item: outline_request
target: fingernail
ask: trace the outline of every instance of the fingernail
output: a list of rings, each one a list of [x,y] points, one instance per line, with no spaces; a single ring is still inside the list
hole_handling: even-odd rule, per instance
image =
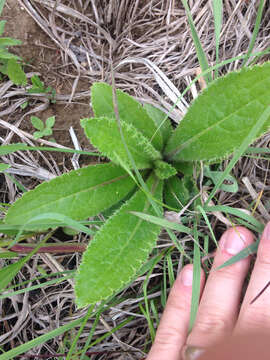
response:
[[[195,360],[199,358],[205,351],[205,349],[198,347],[192,346],[188,346],[186,345],[183,350],[183,360]]]
[[[264,240],[268,241],[266,240],[270,241],[270,222],[268,222],[263,232],[263,236]]]
[[[193,277],[193,271],[191,267],[185,267],[182,271],[181,276],[181,280],[184,286],[190,286],[192,285]]]
[[[223,248],[228,254],[233,255],[237,254],[239,252],[244,249],[246,245],[246,241],[245,236],[241,232],[240,230],[236,228],[237,229],[232,229],[228,230],[225,234],[225,238]]]

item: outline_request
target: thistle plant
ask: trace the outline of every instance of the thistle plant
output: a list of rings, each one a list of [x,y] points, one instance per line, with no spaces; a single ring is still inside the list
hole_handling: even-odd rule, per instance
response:
[[[187,203],[196,192],[196,182],[192,175],[192,167],[199,161],[209,164],[216,163],[236,152],[248,136],[251,142],[267,132],[270,126],[270,62],[263,65],[246,68],[229,74],[211,82],[192,104],[178,126],[174,129],[165,113],[149,105],[143,106],[127,94],[104,83],[95,83],[91,89],[91,101],[95,117],[81,120],[81,125],[90,141],[110,162],[85,167],[71,172],[44,183],[26,193],[11,206],[6,215],[5,223],[12,225],[23,225],[31,221],[31,228],[41,232],[48,230],[50,220],[57,221],[53,214],[57,213],[75,220],[83,220],[97,215],[113,207],[113,213],[90,241],[77,272],[75,289],[77,306],[81,307],[106,299],[120,290],[134,278],[155,246],[161,229],[161,225],[144,219],[139,213],[148,216],[162,216],[164,209],[179,208]],[[47,215],[42,219],[32,221],[38,215]]]

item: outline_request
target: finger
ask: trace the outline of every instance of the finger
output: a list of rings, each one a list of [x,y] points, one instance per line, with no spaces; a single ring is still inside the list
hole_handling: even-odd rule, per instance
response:
[[[253,236],[251,232],[243,227],[237,227],[228,229],[222,236],[219,243],[219,247],[216,253],[213,266],[206,284],[199,307],[197,317],[193,328],[187,340],[187,345],[202,347],[207,347],[232,332],[237,318],[241,293],[243,282],[248,270],[250,259],[246,258],[230,266],[225,267],[219,270],[217,268],[234,255],[253,242]]]
[[[190,312],[192,289],[193,265],[186,265],[179,274],[170,293],[159,327],[157,331],[155,341],[151,350],[146,360],[179,360],[180,358],[181,350],[186,341],[188,330]],[[202,292],[205,280],[203,271],[201,273],[201,277],[200,288]]]
[[[268,288],[254,303],[250,304],[255,297],[265,286],[270,279],[270,221],[265,228],[260,241],[255,264],[242,306],[236,326],[235,331],[237,333],[243,329],[248,330],[259,330],[262,328],[266,330],[270,328],[270,293]]]

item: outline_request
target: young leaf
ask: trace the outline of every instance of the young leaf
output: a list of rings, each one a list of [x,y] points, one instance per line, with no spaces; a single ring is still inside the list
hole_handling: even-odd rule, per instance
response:
[[[172,133],[172,126],[170,121],[168,117],[167,119],[167,114],[162,111],[159,109],[149,104],[144,104],[144,108],[147,112],[147,113],[155,123],[157,128],[161,131],[163,139],[163,143],[166,144],[168,140]]]
[[[43,134],[43,136],[48,136],[52,135],[53,132],[51,128],[46,127],[42,132]]]
[[[155,123],[148,115],[146,111],[139,102],[127,94],[120,90],[116,90],[117,102],[118,109],[120,120],[132,125],[150,141],[156,149],[161,150],[163,146],[162,136]],[[115,118],[115,110],[113,104],[112,87],[105,83],[98,82],[100,83],[94,83],[91,88],[91,97],[93,110],[96,117],[104,117]]]
[[[7,73],[9,78],[14,84],[19,85],[26,85],[27,83],[27,79],[26,75],[23,70],[21,65],[14,59],[10,59],[8,62],[7,67]]]
[[[166,158],[170,160],[179,161],[213,160],[225,157],[233,153],[249,133],[260,117],[269,105],[270,97],[270,61],[260,66],[255,66],[252,68],[245,68],[237,72],[233,72],[212,82],[194,102],[170,139],[165,149]],[[270,128],[270,117],[260,129],[258,129],[258,136],[260,136]]]
[[[46,127],[51,128],[54,126],[55,122],[55,116],[54,116],[47,118],[46,123]]]
[[[80,307],[95,303],[108,297],[118,290],[132,278],[140,268],[142,264],[146,261],[149,254],[155,245],[161,227],[157,225],[144,221],[130,213],[130,211],[143,211],[153,215],[154,213],[145,194],[142,190],[138,190],[129,201],[128,201],[107,221],[89,244],[88,248],[83,255],[83,260],[78,271],[75,288],[77,305]],[[162,196],[162,182],[152,176],[147,182],[147,185],[157,200],[161,200]]]
[[[35,116],[31,116],[31,118],[30,119],[32,124],[37,130],[42,131],[44,129],[44,125],[42,120],[39,118]]]
[[[33,133],[34,140],[35,138],[36,140],[42,138],[44,135],[43,131],[37,131]]]
[[[118,125],[115,119],[103,118],[92,118],[90,119],[85,119],[81,120],[81,124],[84,129],[86,135],[90,140],[93,145],[99,149],[101,153],[109,158],[113,161],[118,164],[118,157],[120,157],[122,161],[131,167],[130,161],[124,145],[122,141]],[[121,125],[124,137],[129,150],[135,162],[138,169],[151,168],[153,161],[161,158],[160,154],[142,134],[133,126],[122,121],[121,120]]]
[[[26,193],[11,206],[5,219],[5,224],[24,224],[29,220],[35,216],[50,212],[62,214],[68,216],[74,220],[82,220],[95,215],[108,208],[126,196],[134,187],[134,182],[126,173],[123,169],[112,164],[98,164],[100,165],[90,166],[77,170],[72,171],[54,179],[49,182],[45,182],[38,186],[33,190]],[[41,230],[46,230],[46,225],[39,224],[37,228]],[[44,219],[43,223],[47,223]]]
[[[164,180],[165,179],[167,179],[172,176],[177,174],[177,172],[175,168],[171,165],[161,160],[157,160],[154,164],[155,168],[154,170],[157,177]]]

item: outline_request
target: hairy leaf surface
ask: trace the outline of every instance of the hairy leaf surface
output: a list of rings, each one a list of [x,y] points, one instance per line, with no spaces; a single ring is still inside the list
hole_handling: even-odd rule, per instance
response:
[[[68,216],[74,220],[82,220],[88,217],[93,216],[108,208],[126,196],[134,187],[134,182],[123,169],[113,164],[98,164],[100,165],[90,166],[64,174],[54,179],[49,182],[45,182],[25,194],[13,204],[9,210],[5,219],[5,224],[24,224],[35,216],[50,212],[57,213]],[[44,230],[49,226],[39,225],[37,229]]]
[[[161,133],[155,123],[142,106],[142,105],[129,95],[120,90],[116,90],[117,102],[119,118],[127,123],[132,125],[144,135],[153,145],[156,149],[161,150],[163,146],[163,142]],[[91,88],[91,97],[93,110],[96,117],[104,117],[115,118],[115,110],[113,104],[112,87],[105,83],[100,82],[98,83],[94,83]]]
[[[165,149],[166,158],[171,160],[178,161],[212,160],[222,158],[232,153],[246,137],[256,122],[269,105],[270,101],[270,63],[268,62],[261,66],[255,66],[252,68],[244,68],[237,72],[233,72],[211,83],[194,102],[170,139]],[[270,128],[270,117],[263,125],[258,134],[259,137]]]
[[[125,147],[122,141],[121,135],[116,121],[115,119],[103,118],[93,118],[89,119],[85,119],[81,120],[81,123],[87,136],[93,145],[99,149],[101,153],[109,158],[116,163],[119,164],[119,158],[126,164],[127,164],[131,167],[130,161]],[[149,168],[153,167],[152,163],[153,161],[161,158],[161,155],[141,133],[137,131],[135,127],[122,121],[121,120],[121,125],[124,138],[128,148],[136,164],[139,169]]]
[[[75,289],[77,300],[77,305],[80,307],[97,302],[108,297],[118,290],[132,278],[140,268],[142,263],[146,261],[149,254],[155,245],[157,237],[160,231],[161,227],[157,225],[147,222],[131,214],[130,211],[139,211],[146,212],[153,215],[154,211],[150,205],[145,193],[139,189],[102,227],[95,237],[90,243],[86,251],[83,255],[83,260],[78,272]],[[152,192],[157,200],[161,200],[162,196],[162,181],[151,176],[147,183],[148,187]]]

